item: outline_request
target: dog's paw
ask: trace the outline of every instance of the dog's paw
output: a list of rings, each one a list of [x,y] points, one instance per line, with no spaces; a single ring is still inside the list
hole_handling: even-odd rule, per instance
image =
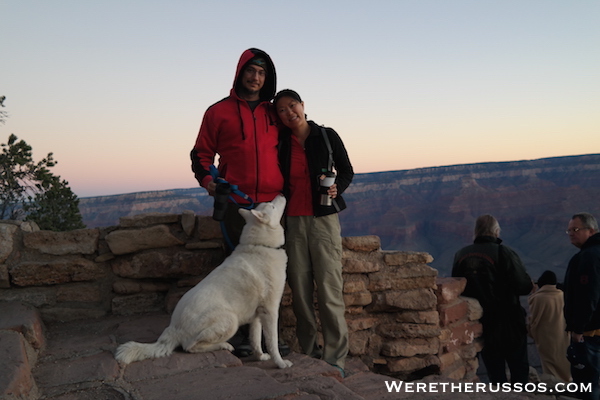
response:
[[[258,361],[266,361],[271,359],[271,356],[269,354],[265,353],[262,354],[257,356]]]
[[[282,369],[284,368],[288,368],[294,365],[293,364],[291,361],[282,359],[280,363],[277,363],[277,366]]]
[[[233,352],[235,350],[233,346],[229,343],[228,342],[220,343],[221,349],[231,351],[229,352]]]

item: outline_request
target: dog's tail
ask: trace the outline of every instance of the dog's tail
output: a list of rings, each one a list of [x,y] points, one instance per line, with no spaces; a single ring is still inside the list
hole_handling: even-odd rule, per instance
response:
[[[171,354],[175,348],[180,344],[175,329],[170,326],[163,331],[156,343],[140,343],[131,341],[121,345],[117,348],[115,356],[116,360],[126,364],[133,362],[151,358],[165,357]]]

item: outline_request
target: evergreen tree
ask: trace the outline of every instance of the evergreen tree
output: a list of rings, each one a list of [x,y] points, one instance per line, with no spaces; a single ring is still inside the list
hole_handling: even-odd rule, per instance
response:
[[[0,219],[27,219],[35,221],[43,229],[53,230],[57,231],[82,228],[84,227],[78,208],[79,201],[68,186],[68,182],[52,174],[49,169],[56,164],[52,152],[39,162],[34,162],[32,155],[32,148],[24,140],[20,140],[12,133],[6,144],[1,144],[2,150],[0,154]]]
[[[65,231],[85,228],[78,206],[79,200],[69,187],[67,181],[63,180],[58,176],[52,176],[48,183],[42,192],[38,192],[32,202],[25,205],[25,209],[27,213],[27,219],[36,222],[40,229],[44,230],[61,231]]]
[[[7,117],[8,117],[8,113],[6,111],[2,110],[0,110],[0,124],[4,124]],[[0,107],[5,107],[4,102],[6,98],[6,96],[0,96]]]
[[[13,133],[9,137],[7,144],[1,144],[2,152],[0,155],[0,219],[19,219],[19,214],[23,214],[23,205],[38,192],[40,191],[44,182],[48,180],[51,175],[48,169],[56,165],[50,152],[47,157],[37,163],[33,162],[32,149],[25,141],[19,140]]]

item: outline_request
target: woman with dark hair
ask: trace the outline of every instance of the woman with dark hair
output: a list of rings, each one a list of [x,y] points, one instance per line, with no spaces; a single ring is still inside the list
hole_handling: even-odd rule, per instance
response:
[[[566,329],[566,324],[563,312],[564,302],[564,296],[563,291],[557,288],[557,278],[554,272],[547,270],[540,277],[537,283],[538,289],[528,297],[529,307],[529,334],[534,339],[541,361],[543,373],[553,375],[566,382],[571,381],[570,366],[566,356],[569,339]]]
[[[342,240],[338,213],[347,207],[341,195],[350,184],[354,174],[348,155],[340,137],[333,129],[321,127],[312,121],[307,121],[304,109],[304,103],[297,92],[287,89],[278,93],[274,100],[274,106],[282,126],[280,130],[279,151],[280,164],[284,178],[284,194],[288,200],[285,219],[286,235],[286,249],[288,256],[288,282],[292,290],[294,314],[297,320],[296,331],[298,340],[303,352],[315,358],[321,358],[330,364],[339,368],[342,374],[348,349],[348,337],[343,296],[342,263]],[[318,344],[318,329],[314,306],[315,283],[323,338],[323,347]],[[334,168],[336,173],[334,182],[327,182],[325,178],[333,173]]]

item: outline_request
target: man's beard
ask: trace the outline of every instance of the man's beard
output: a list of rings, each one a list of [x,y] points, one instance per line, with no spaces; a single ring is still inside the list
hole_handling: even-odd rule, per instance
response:
[[[240,93],[241,97],[252,97],[258,95],[259,97],[260,93],[260,90],[256,91],[257,90],[251,90],[242,85],[240,85]]]

